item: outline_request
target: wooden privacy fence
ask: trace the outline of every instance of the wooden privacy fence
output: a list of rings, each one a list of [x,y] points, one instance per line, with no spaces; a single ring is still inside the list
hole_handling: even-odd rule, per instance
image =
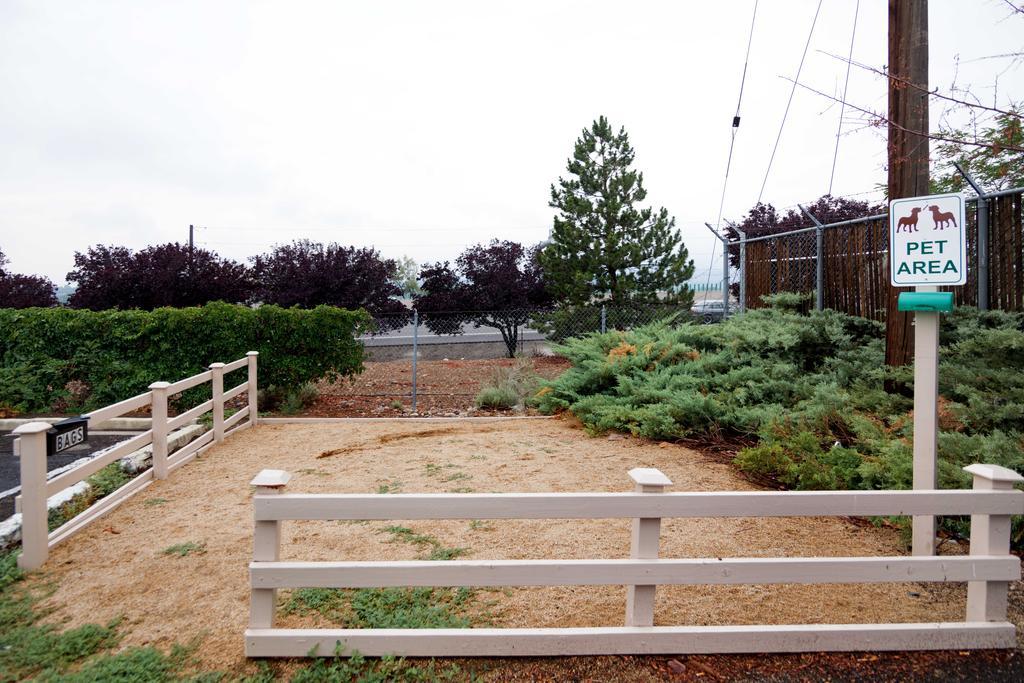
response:
[[[47,480],[47,433],[53,426],[46,422],[32,422],[16,428],[15,453],[20,456],[21,496],[18,502],[22,516],[22,552],[18,559],[19,567],[33,570],[45,564],[49,550],[151,484],[154,479],[165,479],[171,472],[189,462],[211,445],[223,441],[226,436],[254,425],[257,420],[257,352],[251,351],[244,357],[229,363],[212,363],[206,372],[172,383],[155,381],[145,393],[85,414],[90,430],[114,418],[149,407],[152,415],[151,428],[104,451],[78,466]],[[52,531],[48,530],[47,499],[85,479],[112,463],[151,444],[152,448],[152,466],[78,515]],[[168,434],[208,412],[212,412],[212,429],[173,452],[168,453]],[[175,417],[168,417],[168,397],[206,383],[211,385],[211,399]],[[247,381],[225,391],[223,385],[224,374],[247,367]],[[247,393],[247,406],[224,419],[225,402]]]
[[[663,493],[671,482],[658,469],[631,469],[634,493],[398,494],[394,495],[283,494],[289,473],[265,469],[254,480],[254,560],[250,565],[251,597],[250,627],[245,631],[245,654],[252,657],[330,656],[356,652],[369,656],[506,656],[994,648],[1015,647],[1015,627],[1006,621],[1008,583],[1020,577],[1020,560],[1009,554],[1010,515],[1024,513],[1024,492],[1012,490],[1021,475],[1000,466],[975,464],[965,468],[974,475],[974,490]],[[397,629],[274,629],[277,588],[454,587],[617,585],[628,587],[624,627],[566,628]],[[328,562],[279,561],[280,524],[286,520],[600,519],[633,518],[631,559],[559,560]],[[969,581],[965,622],[947,623],[826,624],[715,626],[652,626],[656,585],[904,582],[908,581]],[[954,557],[845,557],[658,559],[661,518],[698,517],[924,515],[972,515],[970,556]]]
[[[973,198],[968,209],[966,229],[968,282],[964,286],[942,288],[954,292],[957,305],[979,306],[979,278],[985,276],[988,284],[987,307],[994,310],[1024,311],[1024,189],[1016,189],[987,195],[981,205]],[[823,307],[877,320],[884,320],[890,289],[888,216],[882,215],[821,226],[821,243]],[[738,277],[745,278],[745,307],[754,308],[764,306],[760,296],[782,292],[812,293],[816,291],[817,246],[815,226],[769,236],[749,237],[741,253],[738,241],[730,244],[731,253],[745,255]],[[979,262],[979,212],[984,212],[987,238],[988,264],[987,275],[983,275]]]

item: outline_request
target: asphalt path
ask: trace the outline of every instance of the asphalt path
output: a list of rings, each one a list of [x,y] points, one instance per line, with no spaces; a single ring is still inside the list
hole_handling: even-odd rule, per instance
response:
[[[0,431],[0,521],[14,513],[14,498],[19,491],[15,490],[20,484],[20,459],[13,454],[14,436],[8,431]],[[118,442],[132,437],[136,432],[130,433],[91,433],[87,442],[47,458],[47,471],[61,467],[81,458],[87,457]]]

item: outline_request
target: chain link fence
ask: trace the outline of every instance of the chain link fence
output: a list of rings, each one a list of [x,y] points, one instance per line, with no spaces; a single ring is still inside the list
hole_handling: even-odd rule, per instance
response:
[[[492,311],[406,311],[375,316],[373,332],[362,337],[367,370],[352,382],[331,389],[337,400],[360,405],[361,414],[390,410],[415,412],[448,404],[468,404],[478,392],[481,382],[496,370],[512,366],[512,358],[528,358],[536,366],[557,367],[554,346],[567,339],[593,333],[629,329],[664,319],[693,320],[694,314],[685,306],[656,304],[629,306],[594,305],[543,309],[511,309]]]

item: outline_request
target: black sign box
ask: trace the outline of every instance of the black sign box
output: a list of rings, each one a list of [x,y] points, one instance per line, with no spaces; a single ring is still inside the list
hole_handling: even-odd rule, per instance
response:
[[[53,425],[51,429],[47,431],[47,455],[53,455],[87,442],[88,438],[88,417],[75,417],[66,419]]]

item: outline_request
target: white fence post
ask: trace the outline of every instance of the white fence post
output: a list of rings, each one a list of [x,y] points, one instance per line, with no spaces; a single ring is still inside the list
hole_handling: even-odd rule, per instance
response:
[[[279,559],[280,539],[280,521],[255,521],[253,562],[274,562]],[[276,600],[276,589],[263,589],[251,588],[250,628],[273,628]],[[255,496],[278,495],[292,477],[287,471],[264,469],[251,481],[251,485],[256,487]]]
[[[162,381],[152,383],[149,387],[152,397],[151,410],[152,450],[152,459],[153,475],[155,479],[165,479],[168,475],[168,465],[167,461],[168,451],[168,401],[167,390],[171,383]]]
[[[223,396],[224,392],[223,379],[225,363],[220,362],[209,364],[211,375],[212,397],[213,406],[212,409],[214,443],[221,443],[224,439],[224,400]]]
[[[976,581],[968,583],[966,622],[1005,621],[1007,617],[1007,599],[1009,583],[1005,581]],[[970,539],[970,555],[1010,555],[1011,516],[1007,515],[984,515],[976,514],[971,516]],[[973,464],[963,469],[973,475],[973,490],[1011,490],[1016,483],[1024,481],[1024,477],[1012,470],[997,465]]]
[[[258,403],[257,364],[258,351],[250,351],[246,353],[248,360],[248,387],[247,391],[248,397],[249,417],[250,423],[254,428],[258,422]]]
[[[627,596],[625,626],[653,626],[656,585],[632,585],[627,587]],[[659,548],[661,518],[635,518],[632,525],[631,557],[635,559],[657,559]],[[635,491],[639,493],[663,493],[666,486],[672,485],[671,480],[659,470],[652,468],[634,468],[628,472],[635,485]]]
[[[46,435],[52,425],[42,421],[23,424],[11,432],[18,437],[15,452],[20,458],[22,530],[22,552],[17,561],[19,567],[23,569],[37,569],[44,564],[48,556],[48,516],[46,486],[47,460]]]

